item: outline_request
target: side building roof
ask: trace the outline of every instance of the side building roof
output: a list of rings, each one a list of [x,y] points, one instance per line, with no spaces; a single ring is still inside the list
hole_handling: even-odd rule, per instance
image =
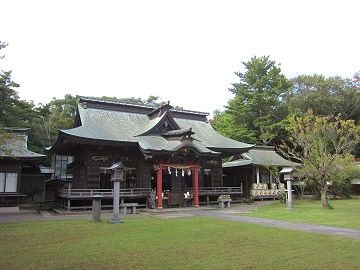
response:
[[[222,168],[239,167],[249,165],[266,166],[289,167],[300,166],[301,164],[293,162],[284,158],[278,154],[276,152],[274,147],[257,146],[254,148],[249,150],[249,151],[242,154],[243,159],[240,159],[224,163]]]
[[[27,145],[27,137],[28,139],[26,132],[30,129],[26,128],[5,128],[5,130],[11,134],[5,143],[0,148],[0,159],[7,159],[12,158],[26,160],[42,159],[47,156],[28,150]]]

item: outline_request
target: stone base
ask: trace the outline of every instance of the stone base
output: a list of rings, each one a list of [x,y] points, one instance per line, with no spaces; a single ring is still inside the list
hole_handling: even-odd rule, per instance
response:
[[[107,221],[109,222],[107,223],[116,224],[120,224],[125,222],[122,220],[117,220],[111,219]]]
[[[11,207],[0,207],[0,213],[15,213],[19,212],[19,206],[15,206]]]

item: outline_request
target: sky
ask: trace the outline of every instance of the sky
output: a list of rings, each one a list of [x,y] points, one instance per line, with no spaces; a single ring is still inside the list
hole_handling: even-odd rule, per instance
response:
[[[144,99],[151,95],[161,96],[161,100],[192,110],[211,112],[222,108],[233,95],[227,90],[239,79],[233,72],[244,71],[242,63],[254,56],[270,55],[271,59],[281,64],[282,72],[290,78],[302,74],[322,74],[326,76],[338,75],[351,78],[360,68],[360,1],[285,0],[217,1],[184,0],[178,1],[166,0],[92,1],[68,0],[56,1],[36,1],[0,0],[0,40],[8,42],[8,47],[0,52],[5,57],[0,63],[0,69],[12,70],[13,80],[20,84],[19,92],[20,98],[43,103],[49,102],[53,97],[60,98],[66,94],[92,96],[140,97]]]

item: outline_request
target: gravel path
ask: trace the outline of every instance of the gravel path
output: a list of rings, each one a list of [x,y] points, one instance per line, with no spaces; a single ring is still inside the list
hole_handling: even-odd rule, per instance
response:
[[[351,229],[335,227],[321,225],[300,223],[294,222],[276,220],[263,218],[243,216],[226,213],[222,213],[222,211],[202,211],[197,213],[197,215],[214,217],[215,218],[240,222],[252,223],[265,226],[285,229],[301,231],[315,233],[335,235],[342,236],[350,237],[356,239],[360,239],[360,229]]]

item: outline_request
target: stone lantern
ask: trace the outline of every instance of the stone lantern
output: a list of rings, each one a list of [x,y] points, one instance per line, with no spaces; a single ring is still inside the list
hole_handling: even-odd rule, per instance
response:
[[[289,167],[285,167],[279,172],[284,174],[284,180],[287,181],[287,207],[288,209],[292,209],[293,207],[292,188],[292,181],[294,180],[293,178],[294,168]]]
[[[110,171],[111,171],[111,180],[114,184],[113,206],[113,216],[111,220],[108,222],[115,223],[120,223],[124,222],[120,220],[120,182],[124,181],[124,174],[126,173],[127,169],[122,163],[123,162],[119,162],[114,164],[110,167],[106,169]]]

